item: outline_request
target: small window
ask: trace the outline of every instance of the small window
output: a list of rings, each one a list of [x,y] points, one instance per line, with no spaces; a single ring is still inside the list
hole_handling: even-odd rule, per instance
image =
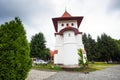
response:
[[[68,22],[66,25],[67,26],[69,26]]]
[[[73,22],[71,25],[72,26],[74,26]]]
[[[64,24],[61,24],[61,26],[64,26]]]
[[[69,32],[68,36],[70,37],[71,35]]]

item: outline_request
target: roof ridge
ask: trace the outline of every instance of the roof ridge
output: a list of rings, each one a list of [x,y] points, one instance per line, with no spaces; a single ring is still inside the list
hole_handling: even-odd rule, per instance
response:
[[[72,17],[71,14],[69,14],[65,9],[65,11],[62,16],[63,17]]]

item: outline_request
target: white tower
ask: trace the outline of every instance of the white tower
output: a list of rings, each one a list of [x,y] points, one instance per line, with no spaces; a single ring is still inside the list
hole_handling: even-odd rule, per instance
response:
[[[58,50],[58,53],[54,55],[54,64],[70,65],[78,65],[78,58],[79,60],[78,50],[79,48],[84,49],[84,46],[82,42],[82,32],[79,32],[79,27],[83,18],[83,16],[74,17],[70,15],[66,10],[63,15],[61,16],[63,17],[52,18],[52,19],[54,26],[56,32],[55,33],[56,40],[55,49]]]

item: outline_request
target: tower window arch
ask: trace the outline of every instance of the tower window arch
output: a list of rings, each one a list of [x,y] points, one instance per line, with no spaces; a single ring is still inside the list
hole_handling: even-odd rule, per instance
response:
[[[66,25],[67,26],[69,26],[68,22]]]
[[[72,36],[70,35],[72,34],[68,33],[68,37]]]
[[[63,22],[61,25],[62,26],[64,26]]]
[[[74,23],[71,23],[71,26],[74,26]]]

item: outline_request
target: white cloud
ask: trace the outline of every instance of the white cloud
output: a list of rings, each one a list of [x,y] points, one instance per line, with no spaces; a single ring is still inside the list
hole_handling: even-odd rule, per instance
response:
[[[111,10],[111,6],[112,7],[116,6],[113,4],[114,0],[110,1],[111,0],[59,0],[20,0],[21,1],[15,0],[9,0],[11,1],[5,0],[0,0],[0,19],[1,17],[0,23],[2,23],[5,21],[7,21],[16,16],[19,16],[22,20],[24,25],[27,32],[27,36],[29,41],[30,41],[31,37],[37,33],[42,32],[44,33],[47,43],[47,47],[49,47],[52,49],[54,49],[55,40],[54,33],[55,32],[54,27],[52,22],[52,18],[55,17],[61,17],[65,10],[65,7],[69,13],[73,16],[84,16],[84,18],[82,22],[79,30],[82,32],[89,33],[91,34],[93,38],[96,38],[97,36],[102,34],[103,32],[109,35],[114,38],[119,39],[120,39],[120,31],[119,33],[120,27],[120,11],[118,7],[117,8],[116,10]]]

